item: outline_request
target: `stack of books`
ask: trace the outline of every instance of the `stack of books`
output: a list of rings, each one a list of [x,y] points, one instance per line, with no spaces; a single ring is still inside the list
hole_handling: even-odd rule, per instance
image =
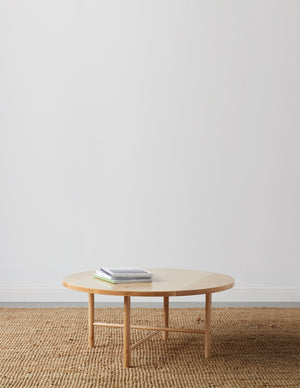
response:
[[[98,279],[100,279],[114,284],[127,283],[131,283],[152,282],[152,273],[144,269],[140,268],[113,268],[103,267],[99,269],[101,270],[96,270],[96,272],[93,276]]]

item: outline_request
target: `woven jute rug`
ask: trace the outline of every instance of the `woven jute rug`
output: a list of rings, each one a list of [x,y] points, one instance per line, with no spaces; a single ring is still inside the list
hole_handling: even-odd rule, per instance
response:
[[[2,308],[0,312],[0,387],[7,387],[152,387],[156,388],[167,387],[300,387],[299,369],[300,365],[300,309],[240,308],[212,309],[212,358],[205,360],[204,355],[204,336],[197,334],[170,333],[168,341],[164,342],[161,334],[153,337],[132,351],[132,367],[128,369],[123,368],[123,344],[122,329],[95,327],[95,348],[88,349],[87,309],[81,308],[10,309]],[[203,329],[204,325],[204,310],[195,308],[170,310],[170,325],[177,327]],[[132,308],[132,324],[145,324],[158,326],[162,324],[162,310],[154,309]],[[95,318],[99,321],[122,323],[123,315],[121,308],[96,309]],[[149,333],[131,329],[131,339],[133,343]]]

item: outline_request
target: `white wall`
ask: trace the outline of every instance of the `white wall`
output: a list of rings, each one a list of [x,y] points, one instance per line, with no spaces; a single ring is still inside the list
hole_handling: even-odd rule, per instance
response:
[[[224,292],[223,300],[299,300],[299,264],[300,242],[299,218],[300,64],[300,1],[203,1],[175,0],[80,1],[0,0],[0,276],[0,301],[43,300],[80,300],[81,294],[61,288],[61,278],[67,274],[104,265],[128,265],[193,268],[228,273],[236,278],[236,290]]]

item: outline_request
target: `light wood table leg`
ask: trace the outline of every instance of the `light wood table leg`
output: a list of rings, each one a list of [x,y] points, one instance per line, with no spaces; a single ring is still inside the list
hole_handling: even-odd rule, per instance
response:
[[[124,365],[126,368],[130,367],[130,296],[124,296]]]
[[[89,346],[90,348],[94,347],[94,306],[94,294],[90,293],[89,294],[88,316],[88,320],[89,336]]]
[[[207,293],[206,295],[205,312],[205,358],[209,358],[211,355],[211,307],[212,297],[211,293]]]
[[[163,319],[164,327],[168,327],[169,325],[169,297],[164,297],[163,312]],[[163,337],[166,342],[168,338],[168,332],[166,331],[163,333]]]

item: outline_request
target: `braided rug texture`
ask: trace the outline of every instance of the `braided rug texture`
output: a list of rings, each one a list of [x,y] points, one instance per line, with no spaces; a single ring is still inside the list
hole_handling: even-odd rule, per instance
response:
[[[161,333],[151,338],[132,351],[131,356],[132,367],[128,369],[123,368],[123,342],[122,329],[95,327],[95,345],[93,349],[88,348],[87,309],[81,308],[46,308],[42,309],[10,308],[0,308],[0,387],[81,387],[131,387],[135,388],[150,387],[158,388],[165,387],[235,387],[239,388],[266,387],[300,387],[300,309],[248,308],[224,308],[212,309],[212,358],[205,360],[204,355],[204,336],[199,334],[169,333],[168,341],[164,342]],[[170,327],[204,329],[204,309],[189,308],[185,309],[170,309]],[[162,309],[131,308],[131,324],[151,325],[155,326],[162,325]],[[95,312],[95,321],[122,323],[123,313],[121,308],[97,308]],[[135,343],[150,332],[131,329],[131,342]]]

